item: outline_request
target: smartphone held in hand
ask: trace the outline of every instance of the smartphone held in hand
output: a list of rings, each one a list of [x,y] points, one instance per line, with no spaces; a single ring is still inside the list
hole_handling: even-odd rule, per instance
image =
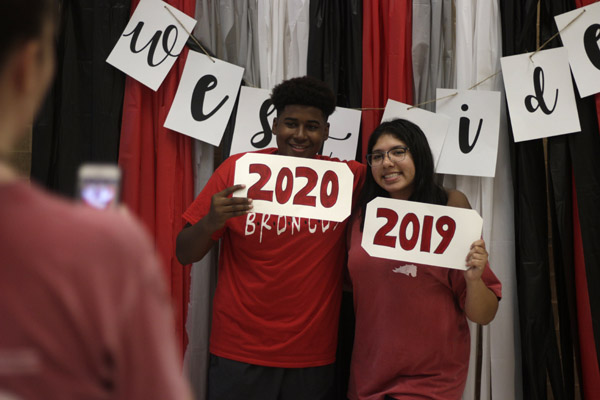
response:
[[[79,168],[78,175],[78,196],[83,203],[89,206],[100,209],[106,209],[114,207],[118,204],[120,191],[121,172],[118,166],[114,164],[84,164]]]

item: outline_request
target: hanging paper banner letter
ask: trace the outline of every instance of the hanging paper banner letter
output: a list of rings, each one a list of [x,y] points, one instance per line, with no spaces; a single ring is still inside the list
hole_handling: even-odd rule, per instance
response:
[[[166,7],[178,18],[190,33],[194,27],[197,21],[161,0],[142,0],[139,4],[126,27],[124,32],[108,57],[107,62],[140,82],[155,91],[159,88],[171,68],[182,50],[188,38],[187,34],[169,12]]]
[[[581,131],[570,71],[567,59],[567,50],[563,47],[538,52],[530,58],[531,53],[505,57],[501,59],[502,70],[508,104],[515,142],[548,137]]]
[[[451,123],[445,140],[436,172],[440,173],[473,176],[493,177],[495,173],[500,122],[500,92],[467,90],[459,91],[452,89],[437,89],[437,98],[441,99],[436,102],[436,113],[445,115],[451,118]],[[458,94],[451,97],[446,97],[454,93]]]
[[[356,157],[362,111],[340,107],[336,107],[334,113],[329,117],[328,121],[330,125],[329,130],[329,138],[325,141],[322,153],[326,156],[338,158],[341,160],[354,160]]]
[[[213,58],[214,62],[205,55],[190,50],[175,98],[164,125],[165,127],[205,142],[215,146],[219,145],[230,117],[240,85],[243,74],[243,68]]]
[[[391,120],[397,118],[405,119],[418,125],[424,133],[431,149],[436,170],[446,135],[450,125],[450,118],[444,115],[434,113],[408,105],[394,100],[388,99],[382,118],[382,122]]]
[[[245,152],[258,150],[271,147],[276,147],[276,140],[272,133],[272,129],[273,120],[276,116],[275,108],[270,99],[270,92],[266,89],[254,88],[242,86],[240,92],[235,125],[230,152],[231,155]]]
[[[245,184],[245,189],[234,192],[234,197],[247,197],[253,199],[253,212],[266,214],[308,218],[339,222],[345,220],[350,214],[351,208],[353,181],[353,174],[345,163],[304,158],[255,153],[248,153],[237,160],[234,178],[234,184]]]
[[[593,3],[593,4],[556,16],[555,20],[560,33],[561,39],[568,52],[569,61],[578,90],[581,96],[585,97],[600,92],[600,49],[599,45],[600,33],[600,3]],[[565,27],[572,22],[567,28]]]
[[[273,120],[276,116],[276,111],[270,99],[270,92],[265,89],[242,87],[241,90],[230,154],[235,154],[272,147],[277,147],[276,139],[272,132]],[[329,125],[329,138],[324,142],[323,155],[338,158],[342,160],[349,160],[355,158],[358,141],[358,136],[360,125],[361,111],[338,107],[328,119]]]
[[[465,270],[466,257],[472,243],[481,237],[483,221],[477,212],[473,210],[378,197],[368,203],[366,211],[362,242],[362,246],[370,256],[442,267]]]

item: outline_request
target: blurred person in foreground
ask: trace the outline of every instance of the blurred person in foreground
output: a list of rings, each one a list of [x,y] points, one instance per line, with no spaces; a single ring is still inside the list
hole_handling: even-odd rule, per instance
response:
[[[173,328],[171,308],[160,268],[151,242],[140,226],[127,216],[113,211],[99,211],[55,197],[19,177],[8,161],[11,150],[27,130],[45,95],[54,74],[54,38],[58,5],[57,0],[1,0],[0,8],[0,255],[0,399],[183,399],[190,395],[182,374]]]

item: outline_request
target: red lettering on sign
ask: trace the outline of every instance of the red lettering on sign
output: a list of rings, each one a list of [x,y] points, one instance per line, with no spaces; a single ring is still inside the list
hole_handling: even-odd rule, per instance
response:
[[[406,251],[410,251],[414,249],[419,241],[419,237],[421,237],[420,246],[420,252],[431,253],[432,232],[434,220],[434,216],[428,215],[422,216],[422,227],[418,216],[413,213],[409,213],[405,214],[400,223],[398,237],[389,234],[396,225],[400,217],[396,211],[385,208],[378,208],[376,214],[377,218],[386,218],[386,222],[376,233],[373,240],[373,244],[383,246],[395,248],[398,241],[402,249]],[[441,240],[434,252],[436,254],[443,254],[450,244],[454,236],[456,229],[456,222],[450,216],[440,216],[435,225],[437,233],[441,236]],[[410,225],[412,229],[409,238],[408,231]]]
[[[456,223],[451,217],[447,216],[441,216],[436,223],[436,229],[438,233],[442,236],[442,240],[434,252],[436,254],[442,254],[446,250],[450,243],[454,235],[456,228]]]
[[[287,202],[290,198],[292,193],[293,187],[293,175],[290,169],[285,167],[280,170],[277,179],[275,189],[276,198],[278,203],[283,204]],[[282,186],[284,177],[285,178],[286,186],[284,190]]]
[[[383,208],[378,208],[376,216],[379,218],[386,218],[387,222],[378,230],[374,237],[374,244],[384,246],[395,248],[396,244],[396,237],[388,235],[388,234],[396,224],[398,221],[398,214],[394,211],[389,209]]]
[[[418,217],[413,213],[407,213],[401,221],[399,235],[400,243],[401,247],[405,250],[410,251],[415,247],[419,237],[419,232],[420,226]],[[406,235],[407,228],[409,224],[412,224],[412,237],[409,239]]]
[[[420,247],[420,252],[430,252],[431,239],[432,233],[433,220],[433,216],[427,215],[424,218],[423,222],[422,237]]]
[[[295,173],[296,171],[296,177],[302,177],[307,178],[306,185],[301,189],[298,192],[294,197],[293,204],[309,206],[315,207],[316,203],[316,197],[307,195],[314,189],[316,185],[318,180],[318,176],[316,172],[310,168],[306,167],[297,167]]]
[[[247,194],[248,198],[257,200],[272,201],[273,197],[272,191],[262,189],[268,181],[271,176],[271,171],[269,167],[263,164],[249,164],[249,173],[258,173],[260,177],[258,181],[248,189],[248,193]]]
[[[321,203],[325,208],[329,208],[333,207],[336,203],[338,198],[339,190],[339,184],[337,175],[333,171],[327,170],[324,175],[321,183],[320,198]],[[330,183],[331,183],[331,189],[330,193],[327,193],[327,190]]]

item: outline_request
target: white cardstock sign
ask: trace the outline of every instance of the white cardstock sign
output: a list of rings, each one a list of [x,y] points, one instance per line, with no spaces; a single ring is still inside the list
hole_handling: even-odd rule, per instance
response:
[[[181,27],[177,21],[169,12],[166,7],[180,20],[187,30],[191,33],[197,21],[164,2],[159,0],[142,0],[133,14],[122,35],[106,60],[110,64],[155,91],[159,88],[182,50],[188,38],[188,34]]]
[[[276,139],[272,132],[273,120],[276,116],[276,111],[270,100],[270,90],[245,87],[241,89],[230,155],[272,147],[277,147]],[[338,107],[328,119],[330,125],[329,132],[329,138],[324,142],[323,155],[344,160],[354,160],[356,155],[360,127],[361,111]]]
[[[245,189],[234,192],[234,197],[247,197],[253,200],[253,212],[266,214],[309,218],[340,222],[344,220],[350,215],[352,198],[353,182],[353,175],[346,163],[296,157],[254,153],[248,153],[237,160],[234,178],[234,184],[245,184]]]
[[[598,41],[600,38],[600,3],[594,3],[587,6],[556,16],[555,19],[563,43],[568,52],[568,57],[576,84],[581,97],[585,97],[600,92],[600,49]],[[572,22],[567,28],[565,27]]]
[[[581,131],[575,100],[574,90],[571,77],[566,48],[559,47],[554,49],[540,51],[530,58],[530,53],[501,58],[503,77],[514,138],[515,142],[519,142]]]
[[[370,256],[456,269],[466,270],[466,257],[473,242],[481,238],[483,220],[475,210],[444,206],[378,197],[367,204],[362,241],[362,246]]]
[[[424,133],[431,149],[437,173],[437,167],[441,152],[448,129],[450,125],[450,118],[444,115],[434,113],[405,104],[394,100],[388,99],[382,118],[382,122],[388,121],[397,118],[405,119],[418,125]]]
[[[335,112],[327,119],[330,125],[329,130],[329,137],[324,143],[322,154],[326,156],[337,158],[341,160],[354,160],[356,157],[362,111],[340,107],[336,107]]]
[[[448,174],[473,176],[494,177],[496,164],[500,122],[500,105],[501,97],[500,92],[447,89],[437,89],[436,98],[441,99],[436,102],[436,113],[445,115],[452,119],[448,131],[437,167],[436,172]],[[455,93],[455,96],[445,97]]]
[[[245,152],[258,150],[271,147],[276,147],[276,140],[272,133],[273,120],[276,116],[276,111],[270,99],[270,91],[266,89],[254,88],[242,86],[240,92],[235,125],[230,152],[231,155]]]
[[[171,129],[215,146],[219,145],[232,112],[240,85],[244,69],[235,65],[213,58],[214,62],[205,55],[189,50],[187,61],[171,108],[164,125],[167,129]]]

